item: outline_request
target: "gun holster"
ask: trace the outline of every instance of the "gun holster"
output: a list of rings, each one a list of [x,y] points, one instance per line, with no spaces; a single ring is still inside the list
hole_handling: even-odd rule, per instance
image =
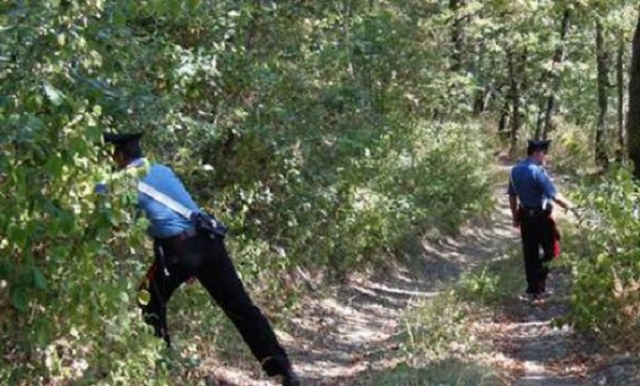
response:
[[[221,222],[217,220],[214,216],[204,212],[198,212],[193,214],[193,219],[195,226],[197,232],[208,237],[212,239],[217,239],[215,238],[223,239],[226,237],[227,227]]]

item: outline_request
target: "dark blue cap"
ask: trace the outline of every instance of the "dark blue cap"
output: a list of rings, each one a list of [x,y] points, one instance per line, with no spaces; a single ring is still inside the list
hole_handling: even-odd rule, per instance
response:
[[[116,146],[122,146],[130,143],[139,141],[143,134],[144,133],[122,133],[118,134],[114,133],[104,133],[103,136],[104,142],[112,144]]]
[[[551,140],[528,140],[528,151],[536,151],[541,150],[547,153]]]

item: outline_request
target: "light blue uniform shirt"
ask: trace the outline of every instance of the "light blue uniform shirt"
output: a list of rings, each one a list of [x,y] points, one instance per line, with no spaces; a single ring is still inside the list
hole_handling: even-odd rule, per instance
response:
[[[530,208],[536,208],[543,207],[546,201],[555,199],[556,195],[556,189],[546,172],[542,167],[530,159],[525,159],[517,164],[511,171],[508,192],[509,195],[517,195],[523,206]]]
[[[148,230],[150,236],[157,238],[162,238],[174,236],[181,233],[186,230],[193,227],[192,223],[177,213],[145,194],[139,193],[138,200],[138,205],[145,213],[151,224]],[[140,180],[151,186],[192,211],[199,211],[200,209],[189,194],[181,181],[175,174],[172,169],[164,165],[158,164],[151,164],[146,175]],[[145,161],[141,158],[132,162],[128,167],[138,167],[143,165]]]

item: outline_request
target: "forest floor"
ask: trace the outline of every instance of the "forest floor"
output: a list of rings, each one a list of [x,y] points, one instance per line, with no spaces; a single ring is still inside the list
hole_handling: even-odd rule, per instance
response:
[[[554,294],[543,303],[534,305],[517,300],[525,287],[518,232],[511,225],[511,217],[503,185],[496,189],[496,207],[491,219],[483,224],[466,227],[456,238],[440,238],[438,242],[423,240],[418,258],[414,256],[413,263],[374,276],[354,275],[344,284],[320,291],[302,300],[303,305],[277,332],[305,385],[509,385],[532,386],[596,385],[640,385],[637,362],[629,357],[610,357],[597,343],[577,334],[568,326],[556,327],[553,321],[569,312],[569,275],[558,268],[550,277],[547,284]],[[245,348],[240,355],[232,355],[223,362],[218,357],[202,362],[191,374],[190,379],[207,380],[207,385],[277,385],[275,381],[266,377]],[[471,277],[478,283],[493,283],[493,296],[463,296],[447,307],[463,307],[467,312],[462,320],[453,312],[429,305],[460,287],[460,283]],[[459,336],[427,340],[419,353],[414,350],[419,344],[407,344],[408,312],[423,309],[423,320],[414,318],[414,323],[423,323],[424,335],[457,332]],[[437,355],[431,357],[430,345],[440,345]],[[482,281],[483,277],[482,272],[495,279]],[[462,328],[442,327],[453,323]]]

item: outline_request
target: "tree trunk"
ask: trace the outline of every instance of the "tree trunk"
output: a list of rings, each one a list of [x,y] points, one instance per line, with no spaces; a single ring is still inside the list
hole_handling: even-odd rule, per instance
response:
[[[254,40],[256,36],[257,32],[260,15],[261,5],[259,0],[254,0],[253,5],[254,9],[252,10],[251,19],[248,31],[245,40],[245,52],[251,55],[254,45]]]
[[[450,9],[453,14],[454,20],[451,35],[451,40],[453,47],[452,59],[453,63],[450,70],[457,72],[463,68],[464,40],[465,40],[464,33],[464,24],[465,18],[459,15],[459,9],[465,6],[465,0],[450,0],[449,5]]]
[[[505,100],[502,110],[499,122],[498,133],[501,140],[505,142],[510,138],[510,134],[508,130],[509,123],[509,112],[510,108],[508,100]]]
[[[554,54],[552,66],[554,71],[551,78],[551,84],[547,100],[544,124],[544,130],[542,135],[544,139],[547,139],[549,133],[553,130],[552,125],[552,121],[556,108],[555,94],[559,86],[559,78],[555,70],[558,65],[561,64],[564,59],[565,52],[564,47],[564,42],[570,26],[570,10],[566,8],[563,17],[560,34],[560,42]]]
[[[626,159],[625,152],[626,154],[625,139],[624,114],[624,91],[625,87],[624,82],[624,46],[625,48],[623,33],[621,29],[618,39],[617,62],[616,67],[617,89],[617,109],[618,131],[618,150],[616,156],[617,162],[624,162]]]
[[[632,52],[632,60],[630,72],[629,91],[629,102],[627,120],[627,139],[629,158],[634,165],[634,176],[640,179],[640,16],[633,39]]]
[[[475,97],[474,96],[473,115],[474,117],[478,117],[487,110],[487,107],[489,104],[493,95],[493,87],[492,83],[490,83],[482,89],[477,90]]]
[[[492,93],[492,80],[487,78],[483,73],[485,58],[485,51],[486,51],[484,42],[481,42],[473,46],[477,48],[474,56],[476,59],[472,70],[476,72],[476,74],[480,74],[480,79],[482,82],[483,86],[477,90],[474,97],[473,110],[473,116],[476,117],[480,116],[485,110]]]
[[[517,152],[518,138],[521,124],[520,109],[520,92],[518,79],[516,73],[514,56],[512,52],[508,52],[508,67],[510,82],[510,95],[512,111],[511,116],[511,124],[510,147],[509,154],[514,157]]]
[[[543,125],[545,116],[545,110],[544,103],[540,103],[538,106],[538,111],[536,115],[536,127],[534,139],[538,140],[541,138],[542,134]]]
[[[485,102],[486,98],[485,97],[487,92],[486,89],[480,89],[476,91],[476,94],[474,98],[473,109],[473,116],[476,117],[480,116],[485,109]]]
[[[595,145],[595,157],[596,165],[603,167],[607,167],[608,160],[605,141],[606,119],[608,104],[607,92],[608,76],[608,54],[605,47],[603,26],[599,18],[596,22],[596,46],[597,68],[597,84],[598,102],[599,110],[596,130]]]

